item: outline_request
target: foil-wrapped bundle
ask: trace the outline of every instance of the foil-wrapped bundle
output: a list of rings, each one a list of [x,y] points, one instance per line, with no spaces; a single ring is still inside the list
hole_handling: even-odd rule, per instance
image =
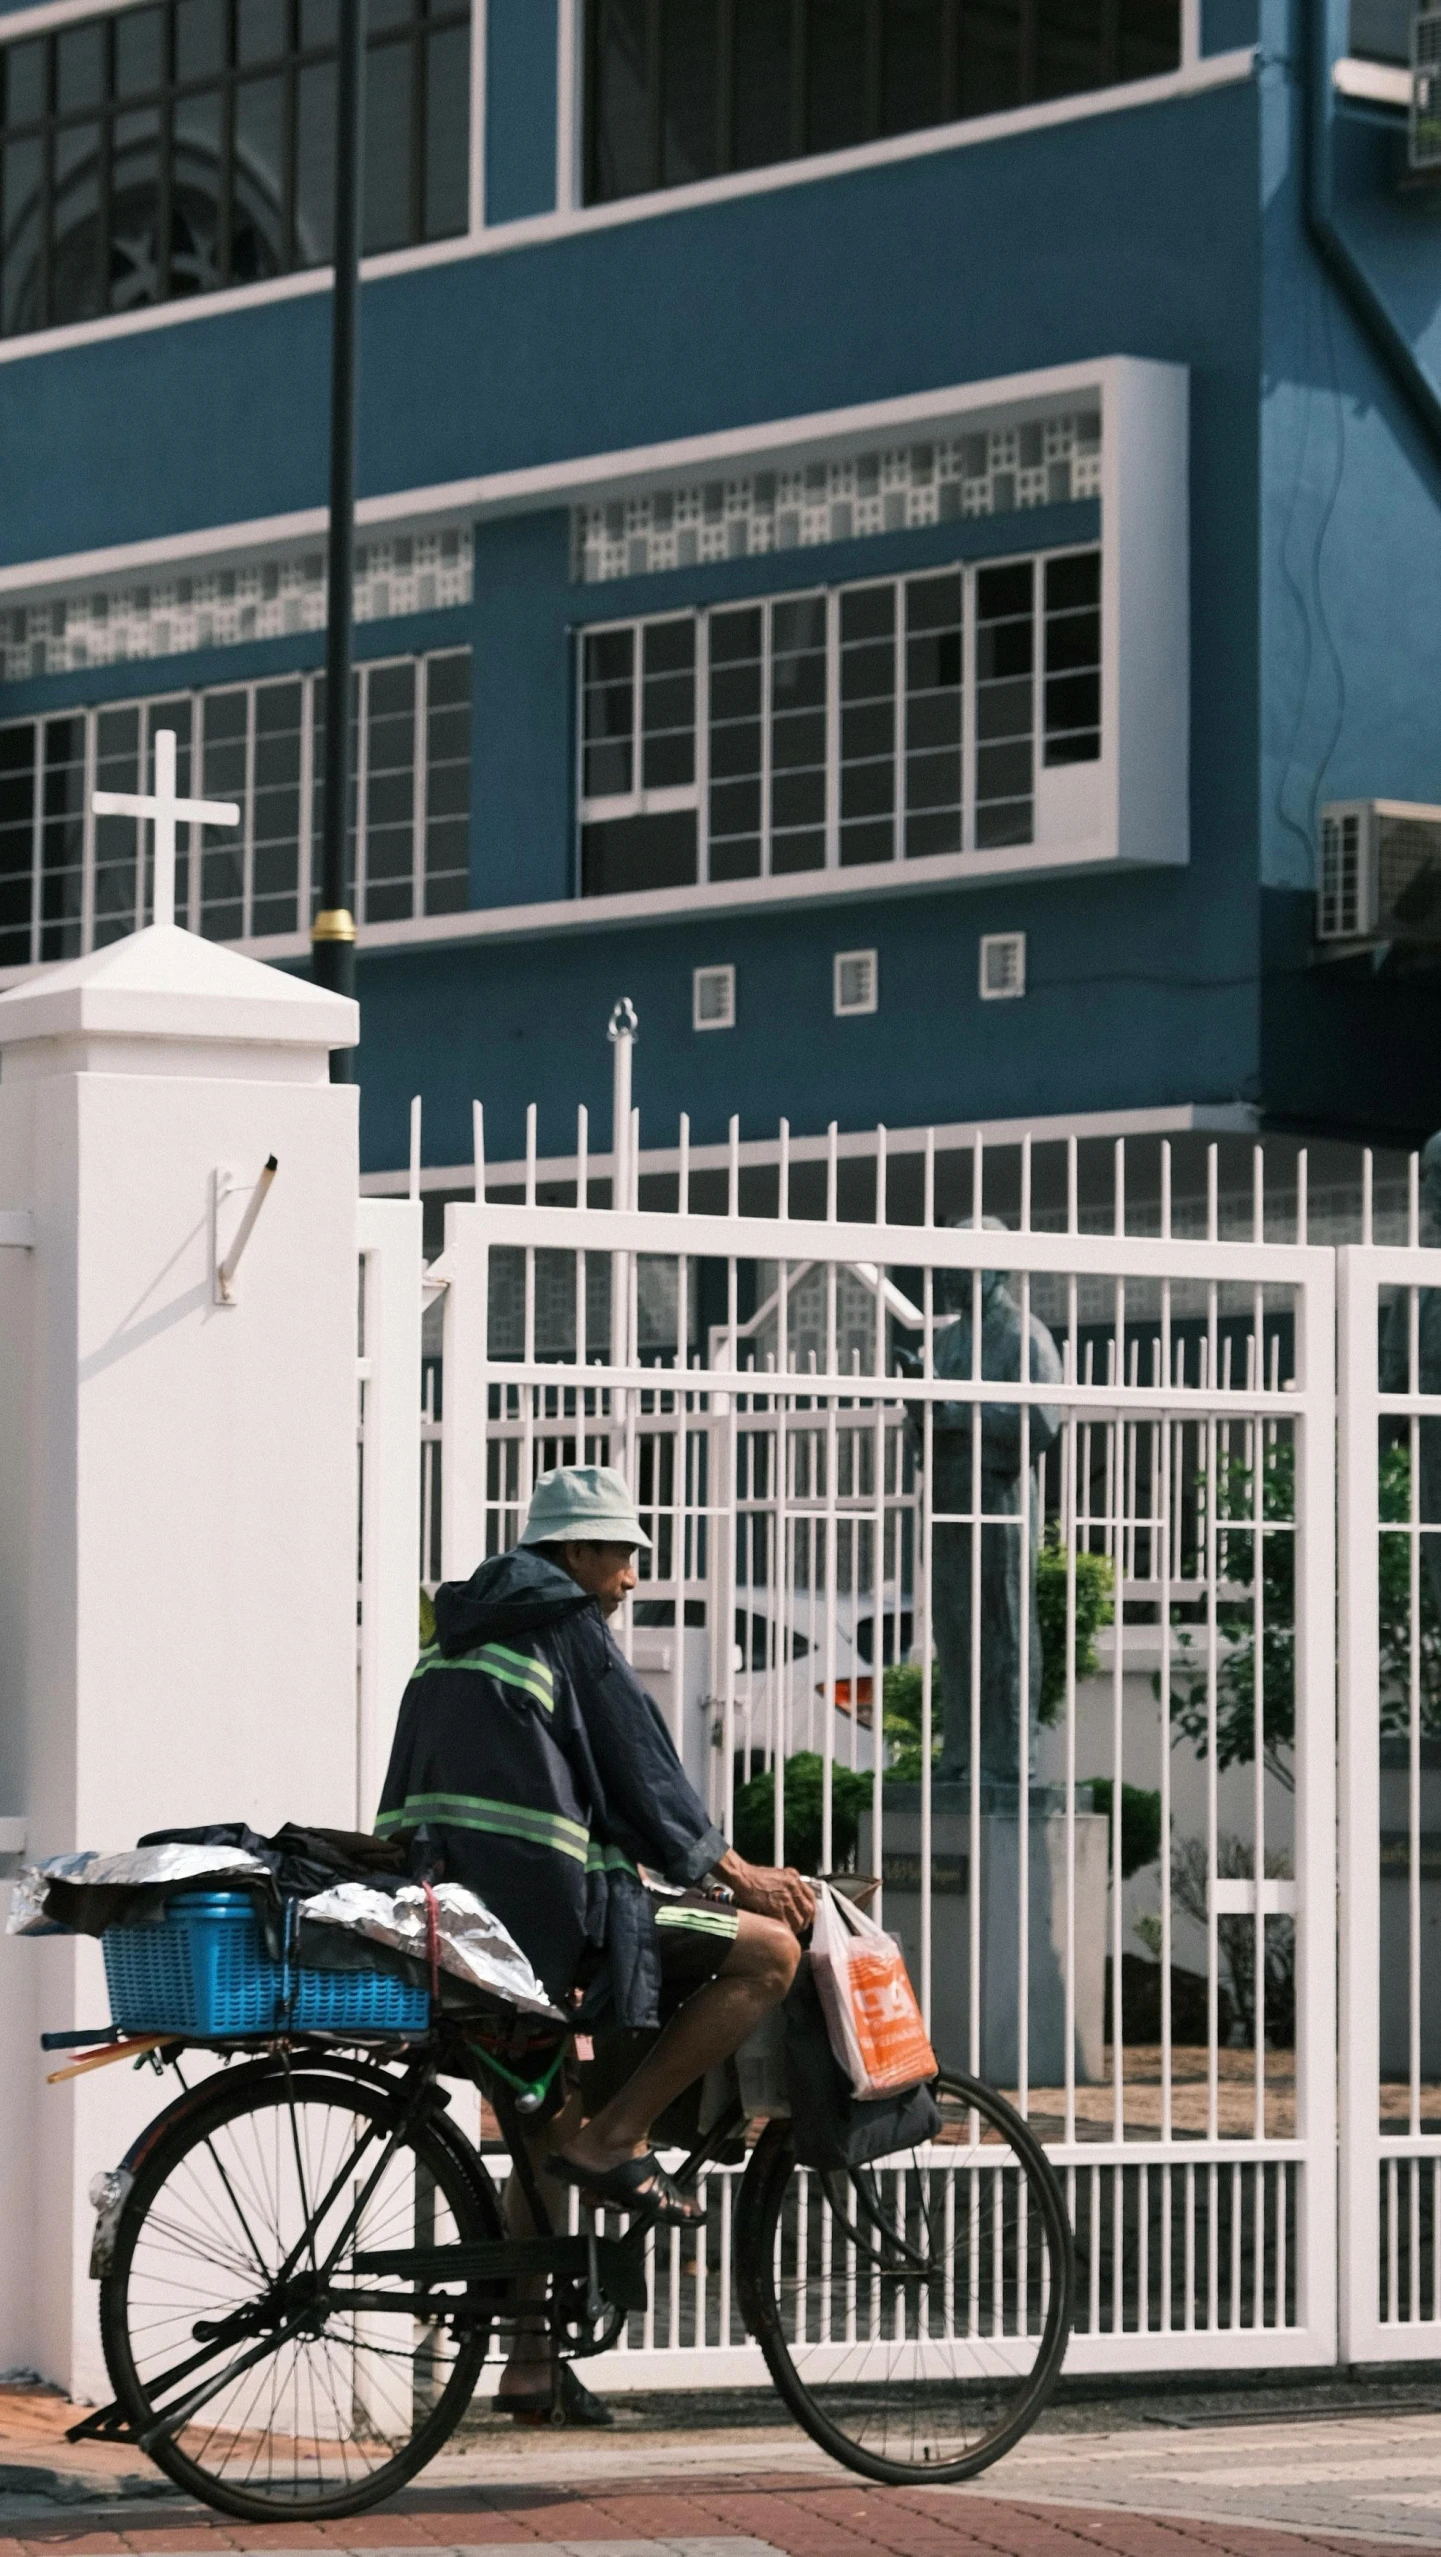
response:
[[[27,1866],[14,1878],[6,1933],[30,1935],[95,1930],[87,1921],[94,1913],[121,1915],[130,1894],[150,1895],[158,1917],[164,1892],[203,1881],[228,1882],[238,1878],[264,1875],[266,1869],[259,1859],[241,1849],[169,1843],[119,1852],[82,1851],[55,1857],[38,1866]],[[114,1903],[82,1900],[80,1894],[116,1894]]]
[[[567,2020],[550,2002],[530,1962],[503,1924],[474,1893],[459,1885],[442,1881],[434,1887],[437,1962],[441,1970],[518,2008],[563,2024]],[[307,1898],[298,1907],[302,1927],[320,1924],[345,1929],[425,1964],[429,1959],[430,1935],[426,1893],[416,1884],[402,1884],[392,1888],[349,1881]]]

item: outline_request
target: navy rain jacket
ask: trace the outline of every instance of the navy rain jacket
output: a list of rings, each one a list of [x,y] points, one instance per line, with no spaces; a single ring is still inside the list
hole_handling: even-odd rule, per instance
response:
[[[654,2024],[659,1980],[649,1900],[635,1875],[641,1863],[674,1884],[694,1884],[727,1849],[686,1776],[662,1715],[613,1642],[599,1608],[557,1565],[522,1547],[483,1563],[468,1582],[442,1584],[435,1599],[436,1641],[422,1653],[404,1694],[376,1827],[384,1835],[427,1833],[442,1849],[446,1877],[473,1889],[509,1928],[556,2002],[568,1998],[588,1947],[604,1951],[610,2009],[622,2025]],[[605,2001],[587,1996],[588,2015]]]

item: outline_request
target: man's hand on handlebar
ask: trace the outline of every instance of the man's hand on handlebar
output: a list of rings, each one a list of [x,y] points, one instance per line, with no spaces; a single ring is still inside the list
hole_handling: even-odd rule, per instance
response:
[[[811,1925],[815,1912],[815,1895],[810,1885],[791,1867],[756,1866],[748,1863],[730,1848],[714,1868],[717,1878],[729,1888],[738,1907],[754,1914],[779,1920],[799,1936]]]

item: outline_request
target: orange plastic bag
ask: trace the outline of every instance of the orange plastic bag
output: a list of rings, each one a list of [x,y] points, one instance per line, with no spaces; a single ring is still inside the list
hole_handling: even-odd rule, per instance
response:
[[[818,1888],[812,1943],[813,1969],[833,2051],[856,2096],[863,2099],[895,2094],[936,2076],[937,2064],[898,1944],[868,1917],[822,1883]]]

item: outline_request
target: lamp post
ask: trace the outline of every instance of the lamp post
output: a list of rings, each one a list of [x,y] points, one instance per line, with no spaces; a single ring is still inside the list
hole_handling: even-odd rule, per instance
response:
[[[355,927],[349,872],[350,705],[354,530],[356,388],[363,175],[365,0],[340,0],[337,97],[331,393],[322,871],[320,906],[312,924],[312,973],[316,983],[353,998],[356,979]],[[355,1079],[354,1049],[332,1051],[331,1081]]]

